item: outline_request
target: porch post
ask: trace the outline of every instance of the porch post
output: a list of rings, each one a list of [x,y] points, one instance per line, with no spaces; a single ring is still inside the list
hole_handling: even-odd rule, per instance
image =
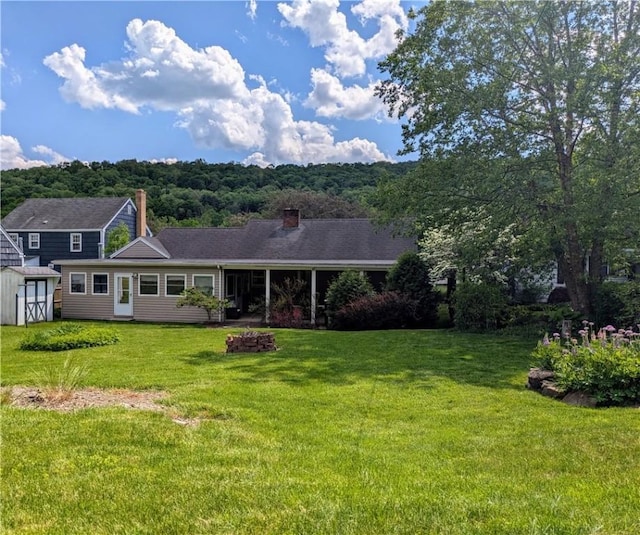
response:
[[[311,272],[311,312],[310,316],[311,320],[311,325],[315,327],[316,315],[316,269],[312,269]]]
[[[266,269],[265,272],[265,321],[268,323],[270,320],[270,288],[271,284],[270,279],[270,269]]]

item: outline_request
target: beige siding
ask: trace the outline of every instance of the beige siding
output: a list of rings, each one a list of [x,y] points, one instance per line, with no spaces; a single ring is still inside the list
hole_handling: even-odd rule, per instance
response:
[[[165,257],[157,251],[150,247],[146,243],[139,242],[132,245],[127,249],[119,254],[118,253],[117,259],[125,259],[129,258],[138,259],[161,259]]]
[[[62,283],[62,317],[68,319],[129,320],[163,322],[199,323],[208,320],[205,310],[193,307],[184,307],[180,308],[176,307],[177,297],[171,296],[165,296],[165,274],[187,275],[186,286],[193,286],[193,274],[214,275],[215,295],[219,296],[221,292],[221,271],[215,268],[182,269],[178,268],[164,269],[144,268],[128,271],[122,268],[102,268],[98,269],[84,268],[78,266],[68,267],[64,266],[63,270]],[[131,317],[114,316],[114,273],[126,273],[137,274],[137,279],[134,275],[132,293],[133,313]],[[140,274],[157,274],[159,281],[159,296],[139,295],[139,278]],[[87,290],[85,295],[71,294],[69,290],[69,272],[87,274]],[[108,294],[100,295],[91,295],[92,273],[107,273],[109,281]],[[221,320],[218,316],[215,320]]]

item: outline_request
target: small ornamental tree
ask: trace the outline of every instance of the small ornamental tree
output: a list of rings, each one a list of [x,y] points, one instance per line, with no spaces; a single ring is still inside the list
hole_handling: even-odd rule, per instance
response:
[[[389,272],[387,278],[386,289],[405,295],[418,303],[415,310],[416,320],[417,325],[429,326],[434,324],[437,318],[438,295],[434,289],[431,282],[428,265],[417,253],[409,251],[400,256],[395,264]]]
[[[110,231],[107,236],[107,241],[105,249],[105,256],[108,256],[114,252],[119,250],[130,242],[130,232],[128,226],[124,222],[120,222],[119,225]]]
[[[344,271],[335,279],[331,283],[328,288],[326,298],[327,314],[330,321],[340,309],[359,298],[373,295],[374,291],[370,281],[364,276],[354,271]]]
[[[204,309],[206,312],[208,317],[208,321],[212,321],[214,312],[221,312],[228,304],[227,300],[222,300],[199,289],[194,287],[189,287],[183,291],[177,301],[176,306],[180,308],[184,306],[192,306]]]

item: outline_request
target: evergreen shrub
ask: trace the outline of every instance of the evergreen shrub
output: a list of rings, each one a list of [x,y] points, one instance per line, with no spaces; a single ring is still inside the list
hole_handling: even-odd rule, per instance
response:
[[[355,271],[344,271],[330,283],[326,296],[326,308],[330,326],[336,313],[348,304],[362,297],[374,295],[374,291],[370,281],[366,277]]]
[[[480,331],[495,330],[503,326],[507,315],[508,299],[504,288],[495,284],[465,282],[458,285],[453,297],[455,310],[454,317],[455,328],[466,331]]]

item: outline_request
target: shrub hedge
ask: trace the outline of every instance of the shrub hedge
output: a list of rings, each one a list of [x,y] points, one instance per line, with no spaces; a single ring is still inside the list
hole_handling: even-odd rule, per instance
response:
[[[66,323],[55,328],[32,333],[25,338],[21,343],[20,348],[24,350],[55,351],[61,351],[73,349],[115,344],[119,340],[119,336],[114,329],[99,327],[87,326],[71,323]]]
[[[406,328],[414,325],[417,321],[418,302],[407,295],[397,292],[384,292],[377,294],[364,296],[349,303],[336,312],[332,321],[332,328],[339,330],[377,330]]]

